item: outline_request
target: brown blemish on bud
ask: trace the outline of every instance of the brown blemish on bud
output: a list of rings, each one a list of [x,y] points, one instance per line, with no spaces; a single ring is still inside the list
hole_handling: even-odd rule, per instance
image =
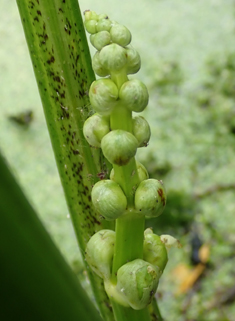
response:
[[[160,198],[161,198],[161,201],[163,205],[164,207],[166,203],[166,200],[164,196],[164,195],[163,191],[160,187],[157,191]]]

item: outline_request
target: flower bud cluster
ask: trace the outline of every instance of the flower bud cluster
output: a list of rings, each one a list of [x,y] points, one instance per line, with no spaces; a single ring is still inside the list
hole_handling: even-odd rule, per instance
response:
[[[140,68],[140,57],[136,50],[127,46],[131,43],[131,33],[126,27],[111,20],[105,15],[98,15],[92,11],[86,11],[84,24],[90,35],[91,44],[97,49],[92,61],[93,69],[98,76],[105,77],[94,81],[90,87],[89,94],[90,102],[96,113],[86,120],[83,130],[84,136],[90,145],[96,148],[101,148],[105,157],[113,166],[109,179],[99,181],[93,187],[91,195],[92,202],[97,213],[107,220],[114,220],[134,212],[136,216],[157,217],[163,212],[166,202],[166,193],[162,181],[154,179],[149,179],[147,171],[143,165],[136,161],[134,171],[131,167],[138,148],[147,146],[149,141],[151,132],[148,122],[141,116],[132,117],[132,112],[140,113],[145,109],[148,103],[148,92],[146,87],[139,79],[129,79],[127,75],[136,73]],[[93,235],[87,244],[86,253],[86,259],[93,271],[103,279],[107,294],[121,304],[137,310],[142,309],[148,305],[156,291],[159,279],[162,274],[167,262],[167,245],[175,242],[171,238],[164,236],[163,240],[147,228],[144,237],[143,248],[144,254],[142,259],[136,259],[121,266],[117,271],[117,278],[112,276],[112,267],[116,237],[114,231],[102,230]],[[128,193],[120,182],[120,176],[124,176],[121,167],[130,164],[129,171],[137,172],[136,186],[131,185],[131,202]]]
[[[92,65],[95,72],[98,76],[107,78],[98,79],[93,82],[90,88],[89,93],[90,102],[96,113],[94,119],[85,121],[83,132],[85,137],[90,145],[94,147],[101,147],[105,156],[112,164],[116,164],[120,166],[125,165],[135,154],[138,147],[147,146],[150,136],[150,128],[148,122],[142,117],[137,117],[133,118],[132,131],[128,133],[115,132],[111,135],[106,134],[111,130],[110,125],[110,116],[115,109],[124,106],[127,110],[138,113],[143,111],[146,107],[148,103],[148,92],[146,87],[139,79],[128,79],[127,75],[136,73],[140,68],[140,56],[136,50],[127,46],[131,41],[131,33],[126,27],[116,22],[111,20],[104,14],[99,15],[92,11],[87,10],[84,14],[85,18],[84,24],[86,29],[90,34],[90,40],[92,44],[97,50],[92,60]],[[120,144],[121,141],[130,143],[131,152],[127,154],[127,149],[124,144]],[[122,80],[119,84],[115,79],[118,77]],[[101,141],[107,135],[107,136],[101,145]]]
[[[104,280],[106,291],[108,295],[124,306],[131,307],[136,310],[145,308],[150,302],[157,289],[158,283],[168,260],[166,247],[159,236],[154,234],[151,229],[146,229],[144,237],[144,255],[143,259],[137,259],[127,263],[120,267],[117,272],[117,280],[114,284],[111,280],[111,272],[114,253],[115,241],[115,232],[110,230],[102,230],[93,235],[87,244],[85,256],[86,260],[93,271]]]
[[[138,79],[128,79],[127,75],[131,73],[136,73],[140,67],[140,57],[135,49],[127,47],[131,40],[131,33],[126,27],[111,20],[104,14],[99,15],[92,11],[85,11],[85,19],[84,23],[87,30],[90,34],[90,38],[92,45],[98,50],[93,58],[93,68],[99,77],[109,77],[96,80],[91,84],[89,92],[90,102],[96,113],[87,119],[84,124],[83,131],[85,137],[90,145],[97,148],[101,147],[103,153],[106,158],[111,164],[119,166],[127,165],[137,152],[137,148],[147,146],[150,138],[150,128],[148,123],[143,116],[132,117],[131,127],[130,131],[119,129],[112,129],[110,119],[113,112],[118,109],[125,108],[128,113],[137,112],[142,112],[146,107],[148,103],[148,92],[146,86]],[[98,213],[107,220],[116,219],[125,213],[127,205],[127,200],[122,190],[115,181],[115,176],[113,172],[111,180],[106,180],[101,183],[99,182],[93,187],[92,196],[92,201],[95,208]],[[152,188],[153,200],[150,204],[150,211],[147,216],[160,215],[164,205],[159,195],[160,187],[165,198],[165,193],[162,187],[158,186],[156,189]],[[140,202],[136,201],[136,209],[145,216],[148,211],[148,207],[143,205],[144,201],[144,197],[142,197]],[[146,170],[143,165],[139,164],[138,169],[139,180],[143,181],[149,178]],[[141,185],[137,195],[141,194],[144,187]],[[150,180],[145,182],[148,183],[154,182]],[[154,185],[159,185],[156,180]],[[119,77],[121,81],[115,81]],[[146,202],[151,198],[147,197]]]

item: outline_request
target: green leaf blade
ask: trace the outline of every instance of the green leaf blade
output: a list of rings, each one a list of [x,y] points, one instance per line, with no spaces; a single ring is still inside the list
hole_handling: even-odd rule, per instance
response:
[[[1,320],[49,320],[69,320],[73,321],[80,319],[87,321],[94,320],[101,321],[101,318],[81,286],[76,276],[66,262],[56,247],[31,206],[25,197],[5,163],[0,154],[0,174],[1,178],[0,185],[0,237],[1,275],[0,284],[2,303],[0,314]]]
[[[92,69],[89,51],[79,7],[76,0],[17,0],[19,10],[32,62],[44,110],[46,120],[59,172],[71,218],[82,255],[84,256],[86,244],[90,237],[97,231],[103,227],[98,216],[93,209],[90,195],[92,186],[98,179],[98,173],[102,171],[101,166],[105,166],[103,157],[99,149],[91,149],[84,138],[82,130],[84,121],[91,112],[88,95],[88,91],[91,83],[94,79],[94,74]],[[103,281],[88,270],[88,274],[101,312],[108,320],[112,320],[112,315],[109,308],[109,301],[103,287]]]

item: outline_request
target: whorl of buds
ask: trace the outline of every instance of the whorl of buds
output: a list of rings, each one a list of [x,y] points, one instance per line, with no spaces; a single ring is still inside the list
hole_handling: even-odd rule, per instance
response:
[[[116,105],[118,97],[118,89],[114,82],[110,79],[98,79],[92,83],[89,91],[89,95],[91,104],[95,111],[102,115],[110,115],[111,112],[115,105]]]
[[[115,237],[115,232],[111,230],[101,230],[93,235],[88,242],[85,253],[85,257],[87,262],[94,272],[99,276],[104,279],[109,279],[111,274],[111,270],[114,251]]]
[[[164,270],[168,260],[168,257],[166,248],[160,237],[158,235],[154,234],[152,230],[148,228],[148,229],[145,230],[144,237],[144,254],[143,256],[144,260],[154,265],[154,266],[158,266],[161,272],[161,274]]]
[[[94,11],[88,10],[84,12],[85,18],[84,24],[87,31],[91,34],[90,38],[91,44],[100,52],[102,50],[101,59],[97,59],[97,56],[94,57],[92,62],[94,70],[99,77],[104,77],[111,73],[125,69],[126,74],[133,74],[139,71],[141,64],[140,57],[137,51],[133,48],[127,47],[131,41],[132,36],[128,28],[116,22],[117,21],[110,20],[106,14],[97,15]]]
[[[116,219],[125,213],[127,205],[127,201],[126,197],[121,188],[115,181],[109,180],[102,180],[93,185],[91,196],[93,205],[98,213],[107,220],[112,220]]]
[[[121,166],[125,165],[129,162],[131,158],[135,156],[137,150],[138,144],[138,142],[136,138],[130,133],[126,131],[120,130],[114,130],[105,135],[101,142],[101,147],[104,155],[108,160],[111,164],[115,164]]]
[[[131,34],[129,30],[124,26],[114,21],[109,20],[107,15],[104,14],[98,15],[93,11],[88,10],[84,12],[85,18],[84,24],[87,31],[91,34],[95,34],[104,31],[110,32],[111,43],[115,43],[120,45],[124,47],[128,45],[131,41]]]
[[[163,211],[165,207],[166,201],[166,193],[162,182],[155,179],[149,179],[142,181],[139,185],[135,193],[135,208],[147,217],[156,217],[160,215]]]
[[[88,118],[85,122],[83,128],[83,132],[84,136],[89,144],[94,147],[98,147],[98,149],[101,145],[101,141],[102,139],[110,130],[109,118],[105,116],[102,116],[96,113],[95,114]]]
[[[121,87],[119,93],[119,97],[122,102],[126,105],[129,110],[136,112],[142,112],[146,107],[147,106],[149,97],[148,92],[146,87],[140,80],[136,79],[132,79],[124,83]]]
[[[138,147],[146,147],[148,144],[151,134],[150,127],[148,123],[145,119],[145,118],[141,116],[138,116],[133,118],[132,123],[133,129],[133,133],[136,138],[137,139],[139,144]]]
[[[150,303],[156,291],[158,284],[159,279],[161,274],[159,268],[147,262],[140,259],[135,260],[123,265],[117,272],[117,291],[122,295],[126,302],[128,302],[129,306],[136,310],[144,309]]]

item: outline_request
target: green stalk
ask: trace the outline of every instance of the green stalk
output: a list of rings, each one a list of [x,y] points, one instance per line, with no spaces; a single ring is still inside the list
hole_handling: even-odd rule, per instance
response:
[[[138,258],[143,259],[143,243],[145,222],[145,218],[134,211],[134,193],[140,181],[138,175],[135,158],[133,158],[127,165],[123,166],[113,165],[114,170],[115,180],[122,188],[127,198],[128,207],[129,211],[124,216],[117,219],[115,228],[116,236],[112,272],[112,281],[115,285],[117,272],[120,267],[128,262]],[[115,315],[116,321],[138,321],[150,321],[150,316],[147,308],[137,311],[130,308],[126,308],[112,301],[113,310]],[[119,104],[112,113],[110,118],[111,130],[119,129],[128,131],[132,133],[132,112],[127,109],[126,107]],[[119,89],[124,82],[128,80],[127,75],[125,78],[121,72],[120,74],[112,74],[111,78],[117,85]]]
[[[150,316],[149,312],[147,308],[140,310],[132,310],[134,309],[124,307],[118,304],[112,300],[112,305],[116,321],[153,321]],[[157,320],[159,319],[155,319],[155,321]]]
[[[121,166],[114,165],[113,168],[114,168],[115,176],[115,180],[122,188],[127,198],[128,206],[133,208],[134,204],[134,194],[136,187],[139,183],[139,178],[137,172],[136,162],[134,158],[132,158],[127,165]]]
[[[151,316],[151,320],[153,321],[157,320],[158,321],[163,321],[163,319],[160,312],[157,302],[156,297],[154,297],[151,303],[148,307],[149,312]]]
[[[122,217],[118,218],[116,221],[116,237],[115,248],[112,273],[113,273],[113,278],[115,277],[119,268],[126,263],[138,258],[143,259],[143,244],[144,234],[145,220],[144,216],[141,216],[134,211],[128,211],[128,213]]]
[[[102,153],[96,149],[92,150],[84,138],[82,130],[84,122],[91,110],[89,103],[88,92],[91,82],[95,79],[91,64],[91,60],[79,7],[77,0],[17,0],[19,10],[29,50],[44,110],[46,120],[60,176],[71,218],[82,255],[84,256],[86,244],[92,235],[103,227],[91,204],[91,187],[98,179],[98,175],[102,170],[100,165],[105,163]],[[103,288],[103,281],[88,270],[88,274],[102,315],[108,320],[113,320],[107,296]],[[113,228],[107,222],[106,227]]]

